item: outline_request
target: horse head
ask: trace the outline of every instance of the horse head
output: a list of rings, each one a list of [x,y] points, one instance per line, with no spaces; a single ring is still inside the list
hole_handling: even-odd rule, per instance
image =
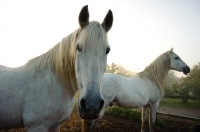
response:
[[[98,118],[100,112],[103,107],[104,103],[104,100],[101,93],[101,85],[103,76],[106,68],[107,60],[107,54],[109,53],[110,47],[108,43],[107,37],[107,33],[110,29],[112,27],[113,17],[112,12],[109,10],[102,24],[99,24],[101,23],[95,21],[89,22],[89,17],[88,6],[84,6],[81,11],[79,15],[79,20],[80,30],[77,37],[76,44],[76,51],[77,49],[75,65],[76,72],[76,76],[79,88],[81,92],[78,103],[79,111],[81,118],[86,119],[93,119]]]
[[[181,59],[177,54],[173,52],[173,48],[169,51],[170,53],[170,67],[172,70],[176,70],[184,73],[185,74],[189,73],[190,71],[189,65],[188,67],[187,64],[183,61]]]

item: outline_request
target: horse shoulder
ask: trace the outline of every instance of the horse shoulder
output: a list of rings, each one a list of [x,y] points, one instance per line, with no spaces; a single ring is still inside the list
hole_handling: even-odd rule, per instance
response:
[[[119,84],[118,79],[118,75],[110,73],[106,73],[108,74],[104,74],[103,80],[102,93],[103,96],[105,100],[105,105],[109,105],[116,97],[116,95],[118,91],[119,88],[118,85],[119,87],[118,82]]]
[[[73,94],[69,95],[70,92],[65,88],[64,87],[59,85],[57,81],[53,80],[52,82],[48,82],[35,85],[34,91],[29,91],[29,96],[27,96],[27,102],[24,107],[24,113],[23,115],[24,123],[28,126],[33,123],[38,122],[48,123],[49,127],[55,124],[60,124],[69,118],[70,114],[71,114],[74,107],[75,102],[73,96]]]
[[[124,83],[124,87],[121,89],[124,91],[119,92],[122,94],[123,93],[125,94],[121,97],[126,96],[127,100],[128,100],[133,103],[132,104],[132,107],[134,107],[138,108],[143,106],[147,104],[149,100],[149,91],[148,84],[149,86],[148,82],[144,81],[143,79],[138,76],[135,76],[135,77],[128,79],[126,83]],[[135,101],[137,103],[134,103]],[[134,102],[132,102],[133,100]]]
[[[55,75],[54,75],[50,72],[46,73],[46,74],[42,76],[38,76],[36,80],[34,82],[37,84],[31,83],[31,84],[30,88],[33,89],[29,91],[26,103],[24,107],[24,116],[23,114],[24,123],[28,126],[33,123],[36,122],[43,122],[44,118],[48,120],[49,127],[50,126],[54,124],[60,124],[66,120],[70,115],[74,107],[75,102],[73,96],[74,98],[74,93],[64,86],[60,84]],[[51,116],[48,115],[53,115]]]
[[[138,75],[137,78],[135,80],[135,84],[137,83],[136,87],[138,88],[136,89],[140,89],[141,93],[143,93],[143,96],[147,98],[148,98],[149,101],[154,102],[155,102],[160,99],[160,93],[158,87],[157,89],[157,85],[147,78],[140,78]]]

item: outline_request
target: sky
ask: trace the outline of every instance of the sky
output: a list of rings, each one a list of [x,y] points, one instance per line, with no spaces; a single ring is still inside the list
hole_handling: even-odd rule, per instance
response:
[[[200,62],[200,0],[150,0],[103,0],[99,1],[95,0],[88,1],[80,0],[47,0],[0,0],[0,64],[9,67],[16,67],[24,65],[29,60],[46,52],[64,38],[74,31],[79,28],[78,19],[79,12],[83,6],[88,5],[90,16],[90,21],[97,21],[102,22],[109,9],[112,10],[114,17],[113,25],[111,29],[108,33],[108,40],[111,47],[111,50],[108,56],[108,62],[109,66],[113,62],[121,65],[125,68],[134,72],[140,72],[161,54],[173,48],[175,53],[177,53],[186,64],[191,68]],[[183,73],[176,72],[176,76],[183,76]]]

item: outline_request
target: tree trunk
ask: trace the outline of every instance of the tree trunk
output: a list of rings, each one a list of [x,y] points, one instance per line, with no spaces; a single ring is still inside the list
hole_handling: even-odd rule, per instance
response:
[[[183,104],[184,103],[187,103],[189,98],[188,96],[184,96],[182,99]]]

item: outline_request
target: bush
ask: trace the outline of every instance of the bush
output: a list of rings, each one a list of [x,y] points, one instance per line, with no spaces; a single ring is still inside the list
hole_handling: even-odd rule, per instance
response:
[[[141,121],[141,112],[138,111],[131,108],[123,108],[115,106],[108,108],[106,111],[107,114],[112,114],[119,115],[123,117],[125,117],[129,119],[133,119],[135,121]]]
[[[165,128],[166,126],[166,125],[163,120],[162,120],[158,118],[156,119],[156,123],[155,123],[158,127]]]

